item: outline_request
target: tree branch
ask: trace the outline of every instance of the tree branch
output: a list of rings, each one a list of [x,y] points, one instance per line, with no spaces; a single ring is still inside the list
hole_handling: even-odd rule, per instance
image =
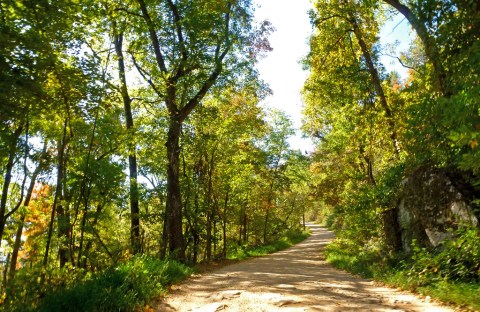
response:
[[[144,0],[137,0],[140,6],[144,20],[146,21],[148,28],[150,37],[154,51],[158,67],[163,73],[167,73],[167,70],[162,52],[161,53],[160,43],[157,35],[155,29],[154,24],[149,14]]]
[[[220,74],[223,68],[223,61],[226,56],[230,50],[231,46],[230,37],[230,25],[231,3],[229,2],[227,6],[227,12],[225,16],[225,50],[220,53],[222,43],[219,39],[215,52],[215,66],[212,72],[194,97],[188,101],[188,103],[180,110],[179,115],[179,121],[182,122],[199,103],[203,98],[211,87],[215,82]]]
[[[162,98],[164,97],[164,94],[159,91],[151,80],[152,79],[147,78],[145,73],[136,60],[135,56],[134,56],[133,52],[129,51],[128,53],[131,55],[133,63],[137,70],[145,81],[147,81],[147,82],[159,97]]]
[[[119,8],[115,8],[114,11],[119,11],[127,13],[127,14],[143,18],[143,16],[142,15],[135,12],[133,12],[125,8],[123,8],[117,7]]]
[[[392,6],[406,18],[414,29],[424,46],[427,57],[434,67],[434,73],[437,84],[437,89],[444,95],[448,97],[451,94],[448,88],[446,80],[447,75],[440,58],[440,52],[433,36],[431,36],[426,27],[411,10],[410,8],[404,5],[397,0],[382,0],[386,3]]]
[[[181,58],[179,66],[174,76],[173,80],[176,81],[185,74],[185,69],[188,58],[188,53],[186,49],[183,34],[181,23],[181,19],[180,15],[176,6],[172,0],[167,1],[169,7],[173,14],[174,18],[174,22],[178,40],[180,47]]]
[[[398,61],[401,65],[402,66],[406,68],[411,69],[417,72],[419,71],[415,68],[404,64],[401,59],[397,56],[389,55],[391,54],[386,54],[384,53],[383,55],[393,58],[397,59]]]

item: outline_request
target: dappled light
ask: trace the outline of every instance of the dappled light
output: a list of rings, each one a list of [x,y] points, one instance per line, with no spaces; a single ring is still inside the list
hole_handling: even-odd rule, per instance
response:
[[[344,311],[449,310],[435,305],[436,300],[462,308],[480,311],[480,1],[348,0],[0,0],[0,309],[11,312],[52,311],[199,311]],[[379,287],[381,283],[420,295],[425,300]]]
[[[160,310],[173,311],[208,311],[210,307],[222,308],[222,311],[360,311],[391,311],[407,309],[411,311],[452,311],[449,309],[436,306],[421,300],[411,294],[403,293],[383,287],[377,286],[370,280],[365,280],[347,273],[337,270],[320,258],[324,248],[334,237],[333,233],[314,224],[310,225],[311,235],[308,239],[286,250],[265,257],[248,260],[244,262],[227,266],[213,273],[196,277],[178,285],[173,292],[166,297],[165,302],[160,305]]]

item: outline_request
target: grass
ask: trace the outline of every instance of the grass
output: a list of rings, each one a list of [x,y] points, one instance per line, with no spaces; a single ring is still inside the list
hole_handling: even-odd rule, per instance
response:
[[[145,256],[138,256],[127,262],[104,271],[80,277],[71,278],[71,282],[65,283],[65,279],[71,274],[59,271],[54,274],[58,283],[54,282],[52,287],[39,292],[30,287],[21,287],[10,300],[7,306],[0,305],[0,310],[11,311],[33,311],[48,312],[67,311],[76,312],[91,311],[95,312],[106,311],[140,311],[147,305],[167,292],[168,286],[186,278],[194,272],[193,268],[171,260],[165,261]],[[234,253],[231,253],[228,261],[236,261],[248,258],[261,256],[285,249],[307,238],[309,234],[305,232],[291,231],[285,237],[267,245],[244,248],[237,248]],[[27,278],[20,278],[24,286],[29,284]],[[44,294],[39,298],[38,293]],[[25,292],[19,290],[25,288]]]
[[[466,308],[476,311],[480,311],[480,284],[457,283],[453,283],[444,281],[441,281],[434,284],[423,287],[418,288],[419,293],[433,297],[445,302],[450,302],[460,306]]]
[[[475,311],[480,311],[480,283],[443,279],[434,274],[434,268],[429,272],[425,272],[411,269],[415,262],[401,261],[397,259],[383,255],[375,248],[371,249],[360,248],[351,241],[343,239],[337,239],[328,245],[325,252],[327,261],[337,268],[368,278],[372,278],[387,285],[418,293],[425,296],[429,296],[435,299],[467,309]]]
[[[52,312],[69,311],[73,312],[94,311],[132,311],[141,310],[147,304],[165,293],[169,285],[186,278],[193,272],[192,268],[171,260],[164,261],[145,256],[138,256],[129,261],[118,266],[92,275],[87,275],[81,281],[47,291],[42,297],[30,298],[28,305],[20,298],[7,307],[5,311],[29,311]]]
[[[455,305],[467,310],[480,311],[480,284],[477,282],[465,282],[445,280],[429,280],[427,281],[406,270],[391,270],[378,277],[380,281],[388,285],[411,291],[425,296],[429,296],[443,302]]]

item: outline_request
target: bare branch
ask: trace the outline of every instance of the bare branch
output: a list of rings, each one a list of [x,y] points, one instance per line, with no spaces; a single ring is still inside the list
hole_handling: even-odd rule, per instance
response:
[[[388,54],[381,54],[392,58],[394,58],[398,60],[398,61],[401,65],[403,67],[414,70],[414,71],[418,72],[419,71],[415,68],[404,64],[401,59],[397,56],[395,56]]]
[[[138,62],[137,62],[133,52],[129,51],[127,52],[131,55],[133,63],[139,73],[142,77],[152,88],[159,97],[162,98],[164,97],[164,94],[158,90],[154,83],[153,84],[152,80],[146,77],[146,74],[143,69],[139,66]]]

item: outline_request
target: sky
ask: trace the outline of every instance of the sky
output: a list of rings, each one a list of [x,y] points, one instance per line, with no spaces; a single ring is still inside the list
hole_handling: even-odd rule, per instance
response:
[[[300,59],[307,55],[309,48],[306,42],[312,31],[307,12],[311,7],[310,0],[257,0],[254,2],[261,6],[255,12],[257,20],[261,21],[267,19],[272,23],[276,30],[269,38],[273,51],[267,54],[266,58],[262,59],[257,66],[261,79],[268,83],[273,92],[273,96],[268,97],[263,104],[267,106],[282,110],[290,116],[295,128],[299,129],[301,125],[301,116],[302,104],[300,91],[309,73],[301,69]],[[291,148],[306,151],[313,151],[313,144],[310,140],[302,139],[298,130],[297,135],[289,140]]]
[[[310,0],[255,0],[254,2],[259,6],[256,10],[255,15],[258,22],[267,19],[272,23],[276,30],[269,38],[273,51],[260,61],[257,67],[263,80],[268,83],[274,94],[264,101],[263,105],[279,109],[283,111],[291,118],[293,125],[297,130],[297,135],[288,140],[292,149],[299,149],[303,152],[310,152],[314,150],[313,141],[301,137],[300,130],[302,117],[301,113],[303,105],[300,92],[308,75],[308,71],[303,71],[299,61],[309,53],[308,40],[313,30],[307,13],[312,7]],[[380,33],[382,45],[399,42],[394,52],[398,55],[399,51],[407,50],[410,39],[411,31],[407,21],[398,16],[392,21],[387,23]],[[406,72],[397,60],[388,56],[382,56],[381,60],[389,70],[395,70],[404,75]]]

